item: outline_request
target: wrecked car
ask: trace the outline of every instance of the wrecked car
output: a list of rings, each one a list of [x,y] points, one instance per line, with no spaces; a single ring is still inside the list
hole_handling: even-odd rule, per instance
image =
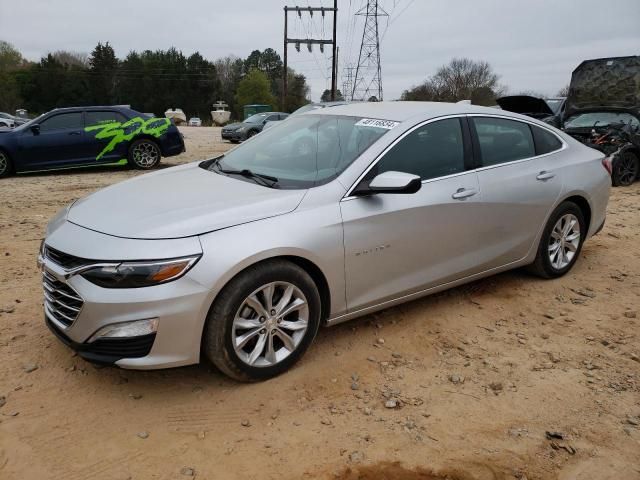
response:
[[[612,164],[612,181],[614,185],[626,186],[634,182],[640,174],[640,56],[630,56],[587,60],[581,63],[573,72],[562,120],[562,127],[565,132],[582,142],[611,156]]]

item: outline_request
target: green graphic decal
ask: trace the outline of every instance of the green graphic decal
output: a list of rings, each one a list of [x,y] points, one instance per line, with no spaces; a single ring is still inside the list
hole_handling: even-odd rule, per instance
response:
[[[95,138],[100,140],[111,139],[110,141],[95,159],[100,160],[104,155],[114,150],[116,146],[122,142],[128,141],[140,134],[147,134],[155,137],[159,137],[165,133],[171,124],[170,118],[152,118],[146,120],[140,117],[135,117],[123,123],[115,121],[106,123],[102,122],[95,125],[85,127],[86,132],[96,131]]]

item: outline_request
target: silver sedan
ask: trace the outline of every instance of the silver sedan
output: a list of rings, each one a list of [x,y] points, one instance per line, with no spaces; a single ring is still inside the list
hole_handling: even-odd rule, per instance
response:
[[[189,365],[207,358],[226,374],[243,381],[271,378],[292,366],[310,346],[320,326],[334,324],[506,270],[523,267],[544,278],[560,277],[570,271],[579,257],[583,242],[603,228],[611,181],[609,160],[554,128],[530,118],[493,109],[460,104],[385,102],[339,106],[295,116],[220,157],[143,175],[98,191],[64,209],[49,223],[41,251],[45,320],[54,334],[88,360],[127,368],[148,369]]]

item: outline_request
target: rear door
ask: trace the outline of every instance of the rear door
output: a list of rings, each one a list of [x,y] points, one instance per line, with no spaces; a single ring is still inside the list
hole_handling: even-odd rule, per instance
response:
[[[28,128],[22,133],[19,140],[20,148],[20,154],[26,167],[31,170],[38,169],[61,168],[78,165],[87,161],[86,143],[87,139],[84,132],[84,116],[82,110],[72,112],[54,113],[39,122],[39,132]]]
[[[129,120],[126,116],[118,111],[105,109],[98,111],[88,111],[85,113],[86,125],[85,130],[87,137],[87,154],[94,162],[105,163],[115,163],[119,161],[126,161],[128,145],[129,143],[125,137],[127,132],[121,126]]]
[[[563,142],[549,130],[521,121],[499,117],[481,116],[470,116],[476,154],[479,162],[478,177],[482,194],[481,215],[485,220],[478,235],[485,247],[482,256],[486,269],[502,266],[523,259],[533,246],[536,237],[562,190],[562,177],[559,172],[559,153],[564,147]]]
[[[419,175],[423,181],[421,190],[413,194],[381,194],[358,197],[347,197],[340,203],[343,218],[348,311],[357,310],[473,274],[477,269],[476,251],[479,247],[475,231],[483,221],[478,209],[481,196],[476,172],[470,169],[471,142],[464,118],[449,118],[430,122],[417,127],[392,146],[362,179],[365,183],[384,171],[397,171]]]

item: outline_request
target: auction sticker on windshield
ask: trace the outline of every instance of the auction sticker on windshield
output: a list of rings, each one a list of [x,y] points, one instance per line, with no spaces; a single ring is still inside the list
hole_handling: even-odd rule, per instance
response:
[[[391,121],[389,120],[371,119],[364,118],[356,123],[355,126],[361,126],[381,128],[389,130],[397,126],[401,122]]]

